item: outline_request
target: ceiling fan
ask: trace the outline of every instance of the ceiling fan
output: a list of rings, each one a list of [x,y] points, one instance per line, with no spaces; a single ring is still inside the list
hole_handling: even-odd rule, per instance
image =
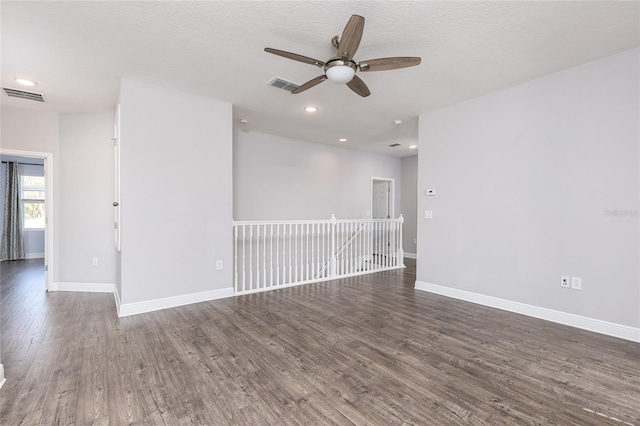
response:
[[[351,90],[363,97],[369,96],[370,92],[365,83],[356,75],[357,71],[364,72],[390,70],[420,65],[421,57],[395,57],[367,60],[356,63],[353,59],[362,37],[365,19],[358,15],[352,15],[340,36],[332,37],[332,43],[337,49],[337,55],[324,62],[297,54],[270,48],[264,48],[266,52],[301,62],[324,68],[324,74],[308,81],[290,93],[298,94],[328,79],[336,83],[346,83]]]

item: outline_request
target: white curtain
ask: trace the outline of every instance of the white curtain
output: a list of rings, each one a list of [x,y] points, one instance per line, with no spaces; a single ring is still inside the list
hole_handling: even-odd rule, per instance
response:
[[[21,210],[18,165],[16,162],[7,162],[5,192],[4,217],[2,238],[0,250],[0,260],[16,260],[25,258],[22,218]]]

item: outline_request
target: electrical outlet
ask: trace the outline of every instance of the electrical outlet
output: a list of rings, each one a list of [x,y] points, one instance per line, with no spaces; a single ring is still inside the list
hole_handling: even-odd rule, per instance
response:
[[[223,268],[223,261],[221,260],[217,260],[216,263],[216,269],[218,270],[222,270]]]
[[[92,260],[92,266],[98,266],[98,259],[97,257],[93,257]]]
[[[579,277],[572,277],[571,280],[571,288],[577,290],[582,290],[581,278]]]
[[[433,212],[430,210],[425,210],[424,213],[424,219],[432,219],[433,217]]]
[[[561,287],[566,288],[570,288],[570,277],[566,276],[562,276],[561,279]]]
[[[413,238],[413,244],[417,244],[417,238]]]

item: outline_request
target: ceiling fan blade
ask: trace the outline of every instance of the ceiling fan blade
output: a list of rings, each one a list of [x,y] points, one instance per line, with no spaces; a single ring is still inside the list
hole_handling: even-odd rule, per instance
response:
[[[297,94],[302,92],[308,89],[313,87],[318,84],[328,79],[325,75],[321,75],[307,82],[300,86],[296,89],[291,92],[293,94]]]
[[[363,97],[366,97],[370,95],[370,92],[364,81],[359,78],[358,76],[354,76],[352,80],[346,84],[348,87],[357,94]]]
[[[280,56],[290,59],[309,64],[318,66],[319,67],[324,67],[324,62],[311,58],[293,53],[271,48],[264,48],[265,52],[271,53]]]
[[[421,57],[392,57],[390,58],[382,58],[362,61],[358,64],[360,71],[364,72],[371,71],[378,71],[391,70],[415,66],[421,63]]]
[[[357,50],[361,40],[364,28],[365,19],[361,16],[357,15],[352,15],[352,16],[345,27],[340,37],[337,52],[337,56],[345,60],[351,60],[355,54]]]

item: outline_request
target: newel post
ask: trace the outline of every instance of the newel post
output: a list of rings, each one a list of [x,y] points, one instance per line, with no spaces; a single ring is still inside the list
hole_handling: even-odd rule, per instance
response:
[[[399,236],[398,239],[399,245],[397,248],[397,257],[396,261],[398,266],[405,266],[404,263],[403,242],[403,238],[402,234],[404,218],[402,214],[400,214],[398,221],[398,232]]]

